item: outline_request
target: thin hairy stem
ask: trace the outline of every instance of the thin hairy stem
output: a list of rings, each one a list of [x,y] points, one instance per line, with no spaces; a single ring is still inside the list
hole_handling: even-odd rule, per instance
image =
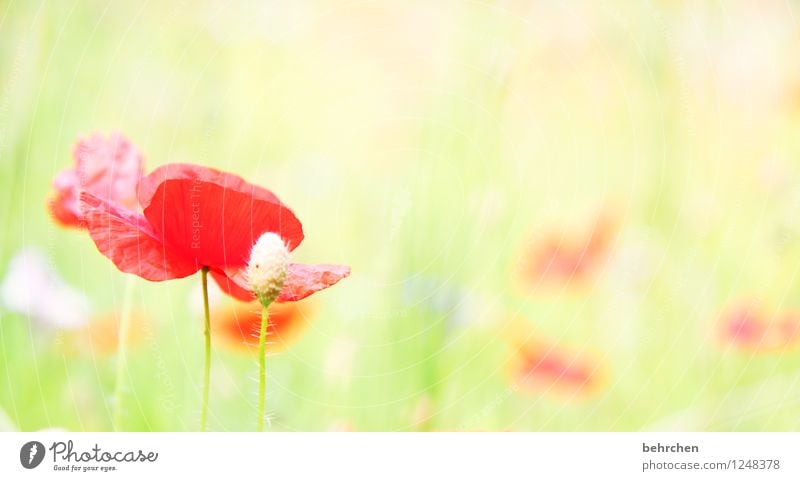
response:
[[[204,310],[204,326],[205,348],[205,357],[201,417],[201,431],[206,431],[207,427],[210,380],[211,350],[211,342],[210,319],[208,292],[208,267],[203,267],[201,271],[202,286]]]
[[[259,395],[258,408],[257,431],[262,432],[264,427],[265,412],[266,378],[265,346],[269,322],[268,305],[263,305],[262,309],[261,324],[259,338],[259,349],[258,353],[259,359]]]

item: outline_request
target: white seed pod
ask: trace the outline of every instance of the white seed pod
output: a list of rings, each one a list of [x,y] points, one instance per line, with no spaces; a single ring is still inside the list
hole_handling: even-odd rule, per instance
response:
[[[276,233],[268,232],[262,234],[252,249],[248,265],[247,276],[250,287],[263,306],[267,306],[277,298],[285,282],[289,263],[289,251],[281,238]]]

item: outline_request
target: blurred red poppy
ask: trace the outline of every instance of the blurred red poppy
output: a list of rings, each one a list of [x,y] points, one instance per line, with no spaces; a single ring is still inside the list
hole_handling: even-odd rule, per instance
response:
[[[119,347],[120,312],[107,312],[93,317],[88,324],[80,329],[69,331],[61,338],[64,342],[63,346],[65,353],[74,356],[106,356],[116,353]],[[130,348],[144,341],[143,326],[147,323],[143,313],[133,309],[129,314],[131,327],[128,331],[126,346]]]
[[[214,338],[232,347],[253,353],[257,353],[261,318],[262,306],[259,301],[243,302],[232,300],[214,310],[212,327]],[[307,323],[309,313],[308,300],[299,302],[275,302],[269,305],[269,322],[266,348],[267,352],[280,352],[298,337]]]
[[[82,227],[83,219],[80,202],[80,192],[85,191],[98,198],[114,202],[129,208],[136,207],[136,187],[143,174],[143,158],[141,153],[130,141],[120,134],[113,133],[107,137],[96,133],[89,137],[79,139],[73,150],[74,166],[60,172],[53,181],[55,192],[49,203],[50,212],[55,220],[60,224],[67,227]]]
[[[144,211],[140,212],[84,191],[81,195],[81,206],[89,232],[100,252],[111,260],[121,271],[134,274],[153,282],[186,277],[203,268],[208,268],[212,276],[224,291],[239,299],[248,301],[254,299],[245,279],[246,265],[253,245],[264,232],[271,232],[280,236],[290,251],[296,248],[304,238],[301,222],[272,192],[247,182],[235,175],[191,164],[165,164],[141,179],[138,190],[138,202]],[[347,266],[290,264],[286,280],[277,301],[296,301],[332,285],[350,274]]]
[[[793,312],[772,316],[765,315],[763,311],[754,304],[746,304],[733,309],[723,316],[719,328],[720,338],[723,344],[751,352],[763,353],[788,349],[798,346],[800,342],[800,314]]]
[[[544,342],[530,342],[519,348],[516,356],[513,361],[511,374],[513,382],[518,389],[530,392],[544,392],[551,391],[564,395],[579,395],[584,396],[596,393],[603,384],[603,372],[599,363],[586,354],[570,352],[563,348]]]
[[[531,246],[525,256],[522,268],[522,275],[526,283],[531,286],[538,286],[543,283],[552,283],[581,282],[588,280],[595,271],[601,267],[607,256],[614,237],[615,225],[610,215],[602,214],[591,226],[587,232],[576,235],[565,235],[561,233],[551,233]]]

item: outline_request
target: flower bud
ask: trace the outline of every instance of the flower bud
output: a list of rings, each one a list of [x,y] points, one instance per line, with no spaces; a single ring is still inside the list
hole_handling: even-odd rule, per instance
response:
[[[250,287],[262,305],[267,306],[277,298],[280,293],[286,279],[289,261],[289,251],[281,238],[276,233],[269,232],[262,234],[252,249],[247,270],[247,277]]]

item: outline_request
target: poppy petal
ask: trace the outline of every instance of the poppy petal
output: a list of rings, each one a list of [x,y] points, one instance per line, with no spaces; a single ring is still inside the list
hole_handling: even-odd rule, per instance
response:
[[[321,264],[313,265],[297,264],[290,264],[288,270],[287,277],[282,290],[276,301],[281,302],[301,300],[316,292],[327,288],[335,284],[342,279],[350,275],[350,269],[348,266]]]
[[[525,391],[539,392],[552,390],[557,393],[574,395],[581,394],[586,395],[596,393],[601,386],[604,377],[600,363],[583,353],[571,352],[554,345],[536,342],[520,347],[513,371],[514,383]]]
[[[143,209],[149,206],[158,187],[162,183],[169,180],[194,180],[218,184],[233,190],[248,191],[252,190],[253,196],[266,201],[280,203],[278,197],[268,190],[248,183],[237,175],[219,171],[215,169],[186,163],[169,163],[156,168],[141,180],[138,187],[138,200]]]
[[[211,276],[214,280],[225,293],[233,297],[242,301],[251,301],[254,299],[254,295],[247,285],[247,283],[244,279],[244,277],[239,278],[237,277],[243,275],[244,270],[240,271],[242,274],[234,270],[229,270],[227,275],[225,272],[213,269],[210,272]],[[234,274],[231,272],[237,272]]]
[[[147,221],[142,215],[134,211],[100,199],[84,191],[81,195],[81,207],[88,230],[99,251],[108,258],[123,272],[130,273],[151,281],[161,281],[189,276],[200,268],[194,263],[174,254],[158,240]]]
[[[179,164],[170,164],[157,169],[140,183],[139,200],[143,207],[145,216],[153,227],[154,232],[171,248],[201,265],[223,269],[245,265],[252,247],[263,233],[271,231],[280,235],[291,251],[303,240],[302,225],[291,210],[280,202],[271,192],[246,182],[237,176],[202,167]]]
[[[74,148],[73,155],[75,162],[74,167],[62,171],[54,178],[53,185],[55,193],[49,205],[52,216],[60,224],[67,227],[82,227],[80,196],[81,191],[86,191],[101,199],[112,201],[131,208],[136,205],[136,190],[139,180],[143,174],[143,158],[139,150],[122,135],[114,133],[107,138],[99,134],[79,140]]]
[[[346,266],[321,264],[317,265],[295,264],[290,264],[283,288],[275,302],[284,302],[297,301],[305,298],[316,292],[332,286],[350,274],[350,268]],[[211,269],[211,275],[223,291],[235,298],[245,301],[250,301],[255,297],[250,289],[246,279],[246,268],[233,268],[223,272],[215,269]]]
[[[80,190],[79,181],[79,177],[74,169],[66,169],[57,174],[53,182],[53,186],[55,193],[49,202],[49,207],[52,217],[61,225],[65,227],[81,227],[79,194]]]
[[[79,140],[74,149],[73,154],[76,164],[76,170],[81,179],[84,190],[99,198],[110,200],[131,208],[135,207],[138,182],[143,175],[143,157],[140,151],[126,138],[122,134],[113,133],[106,137],[100,134],[94,134],[90,137]]]
[[[721,341],[726,345],[737,349],[754,353],[767,353],[795,347],[800,339],[800,322],[796,314],[792,312],[779,315],[766,313],[756,304],[748,303],[728,312],[721,320],[720,329]]]

